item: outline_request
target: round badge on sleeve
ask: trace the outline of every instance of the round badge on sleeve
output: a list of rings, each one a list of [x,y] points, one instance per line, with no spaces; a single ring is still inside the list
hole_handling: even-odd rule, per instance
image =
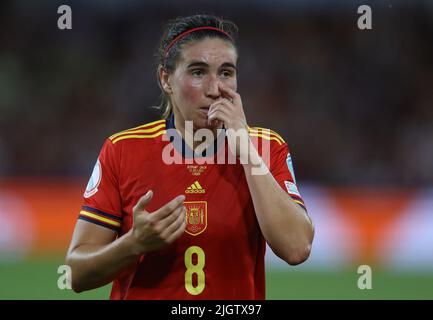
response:
[[[102,170],[101,165],[98,159],[95,165],[91,176],[87,185],[86,189],[84,193],[84,197],[87,198],[91,197],[93,195],[98,191],[98,187],[101,181],[102,174]]]
[[[287,165],[293,180],[296,185],[296,180],[294,171],[293,164],[290,152],[287,156]]]

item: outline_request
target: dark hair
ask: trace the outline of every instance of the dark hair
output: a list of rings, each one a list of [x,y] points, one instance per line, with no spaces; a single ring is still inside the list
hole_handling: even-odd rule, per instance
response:
[[[184,44],[206,38],[219,38],[231,42],[236,49],[235,39],[239,28],[231,21],[211,15],[199,14],[185,17],[179,17],[170,21],[165,25],[163,35],[160,41],[157,53],[157,78],[161,91],[161,102],[158,108],[163,112],[163,118],[168,118],[172,112],[172,105],[169,98],[163,89],[159,76],[160,68],[164,68],[169,74],[174,71],[179,58],[181,50]],[[227,33],[230,37],[220,31],[207,29],[194,31],[182,37],[173,44],[173,40],[183,33],[191,29],[204,26],[209,27],[214,27],[222,30]],[[169,45],[172,45],[167,53],[166,50]]]

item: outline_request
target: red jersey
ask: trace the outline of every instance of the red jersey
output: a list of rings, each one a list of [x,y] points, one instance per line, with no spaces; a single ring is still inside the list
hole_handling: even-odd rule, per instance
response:
[[[259,227],[242,164],[196,163],[187,158],[188,151],[192,152],[183,141],[180,146],[167,137],[167,129],[174,128],[174,117],[169,119],[156,121],[112,135],[104,144],[84,195],[84,201],[79,218],[117,231],[119,237],[131,229],[133,222],[132,209],[142,195],[153,189],[154,195],[146,210],[152,213],[178,195],[185,194],[186,219],[187,225],[184,234],[174,242],[160,250],[147,253],[140,258],[136,265],[121,273],[113,284],[110,299],[265,299],[265,273],[264,260],[266,244]],[[294,201],[304,208],[304,203],[297,189],[290,156],[287,145],[277,133],[250,127],[249,132],[252,139],[270,142],[270,172],[282,188],[291,196]],[[220,149],[214,153],[206,151],[204,158],[215,157],[220,152],[229,152],[225,136],[221,134],[215,142],[222,141]],[[167,165],[162,155],[168,151],[184,163]]]

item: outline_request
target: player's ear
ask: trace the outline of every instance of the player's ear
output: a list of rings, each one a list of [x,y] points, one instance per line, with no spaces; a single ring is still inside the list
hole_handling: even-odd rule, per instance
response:
[[[168,94],[170,94],[172,93],[172,89],[170,83],[170,74],[160,65],[158,69],[160,82],[163,90]]]

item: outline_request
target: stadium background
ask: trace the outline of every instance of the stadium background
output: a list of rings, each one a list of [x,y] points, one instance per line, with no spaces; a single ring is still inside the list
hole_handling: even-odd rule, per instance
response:
[[[78,295],[69,290],[59,290],[57,268],[62,264],[81,202],[81,197],[103,141],[109,134],[158,118],[157,112],[148,107],[158,104],[159,91],[155,78],[154,54],[164,21],[179,15],[206,12],[225,16],[236,22],[240,28],[239,88],[250,125],[271,127],[283,136],[291,149],[299,186],[316,227],[316,235],[311,256],[308,262],[296,267],[286,266],[268,251],[267,260],[267,297],[273,299],[433,299],[433,41],[433,5],[431,1],[321,1],[317,0],[291,1],[154,1],[107,1],[19,1],[1,1],[0,13],[0,299],[107,299],[109,286]],[[73,14],[73,30],[62,31],[57,28],[57,7],[62,4],[71,5]],[[373,30],[360,31],[357,27],[357,7],[362,4],[370,5],[373,12]],[[359,265],[370,265],[373,271],[372,290],[360,290],[357,286]]]

